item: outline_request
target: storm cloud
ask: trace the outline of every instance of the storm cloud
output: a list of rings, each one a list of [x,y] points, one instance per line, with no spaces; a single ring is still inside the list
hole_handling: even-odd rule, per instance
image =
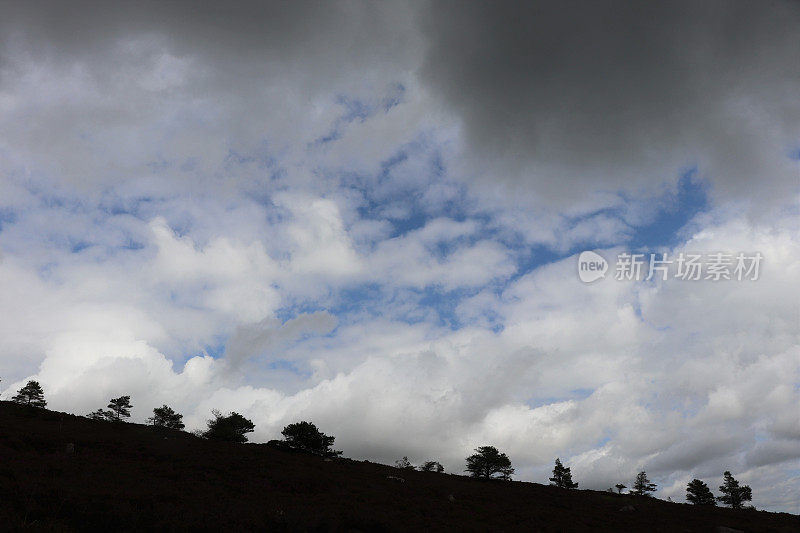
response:
[[[464,124],[470,165],[477,165],[490,180],[517,186],[544,200],[581,200],[592,194],[621,188],[634,192],[650,188],[695,166],[715,183],[715,193],[727,198],[779,199],[797,187],[797,165],[790,157],[800,142],[800,109],[795,101],[800,87],[800,6],[794,1],[743,2],[731,1],[689,2],[557,2],[433,2],[422,24],[430,44],[421,73],[424,80]],[[770,187],[759,185],[768,178]]]

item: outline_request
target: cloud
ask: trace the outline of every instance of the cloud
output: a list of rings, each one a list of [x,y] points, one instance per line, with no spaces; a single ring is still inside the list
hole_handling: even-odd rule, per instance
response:
[[[358,275],[362,272],[363,266],[352,245],[343,224],[337,204],[328,199],[301,197],[289,197],[283,195],[276,197],[277,203],[289,209],[293,217],[286,230],[293,247],[290,252],[292,256],[292,270],[303,276],[340,276],[350,277]]]
[[[463,171],[487,182],[487,188],[502,182],[514,190],[562,206],[620,188],[635,193],[678,178],[684,169],[696,166],[714,183],[713,193],[721,198],[773,203],[797,191],[797,163],[789,158],[800,138],[800,109],[793,96],[800,88],[798,71],[787,66],[800,62],[797,46],[800,9],[791,1],[754,5],[724,2],[650,4],[566,2],[535,3],[530,5],[432,2],[421,19],[429,45],[421,77],[429,88],[461,121],[466,139]],[[759,186],[765,178],[771,186]]]
[[[85,1],[66,9],[44,2],[5,5],[2,25],[3,119],[0,126],[7,148],[35,158],[39,169],[86,190],[140,176],[158,168],[182,185],[214,179],[210,175],[223,170],[233,154],[269,156],[289,153],[298,158],[304,155],[296,149],[325,135],[340,113],[335,103],[342,93],[355,98],[389,92],[413,67],[419,40],[410,38],[412,6],[357,3],[317,3],[237,2],[224,7],[190,2],[147,2],[134,6],[113,8],[101,2]],[[228,176],[224,189],[243,184],[244,176]]]
[[[417,461],[432,457],[441,460],[451,472],[461,470],[463,458],[477,444],[492,443],[510,454],[523,479],[542,480],[556,455],[565,460],[584,487],[602,489],[646,469],[667,494],[677,498],[685,477],[709,476],[723,469],[742,471],[784,463],[791,469],[798,459],[791,451],[791,435],[796,435],[797,418],[787,415],[797,403],[797,310],[785,288],[800,258],[794,233],[755,226],[743,233],[740,219],[708,226],[672,253],[691,248],[758,250],[774,259],[757,282],[667,282],[650,286],[607,279],[592,285],[582,285],[575,274],[574,256],[539,268],[510,283],[496,298],[486,300],[505,327],[496,332],[473,325],[452,330],[425,323],[414,325],[363,314],[358,320],[341,322],[326,312],[302,314],[284,323],[268,317],[259,322],[238,322],[222,359],[202,354],[189,357],[182,369],[147,341],[161,336],[141,325],[155,323],[152,304],[139,300],[137,314],[113,312],[117,294],[94,293],[96,313],[75,307],[75,295],[56,291],[50,304],[55,315],[75,315],[59,330],[49,330],[61,322],[49,317],[44,324],[43,360],[32,377],[41,380],[52,406],[77,412],[91,411],[116,394],[133,394],[136,420],[144,420],[151,406],[170,403],[186,415],[191,428],[201,427],[212,408],[238,411],[256,421],[258,442],[276,437],[285,423],[310,418],[331,434],[348,455],[390,462],[404,454]],[[162,282],[172,275],[183,277],[201,301],[233,279],[249,284],[251,258],[266,260],[260,248],[212,240],[202,247],[155,222],[150,222],[153,244],[149,262],[163,271]],[[430,244],[471,235],[477,226],[440,220],[412,236]],[[786,501],[756,485],[759,507]],[[287,361],[306,373],[299,377],[262,363]],[[769,296],[756,306],[745,304],[750,290]],[[255,382],[230,369],[238,366],[253,371]],[[214,260],[217,254],[232,258],[230,270]],[[219,304],[214,312],[236,317],[236,311]],[[789,228],[797,222],[789,216],[778,227]],[[35,287],[42,282],[34,276],[27,281]]]
[[[227,344],[225,355],[225,361],[229,368],[234,370],[249,358],[259,355],[273,348],[280,348],[307,335],[319,335],[328,333],[336,327],[337,321],[333,315],[323,311],[309,314],[302,314],[281,324],[277,319],[267,318],[255,324],[250,324],[239,326]]]
[[[4,396],[31,378],[41,380],[51,407],[83,414],[102,406],[113,396],[132,394],[136,422],[165,402],[182,412],[190,429],[203,427],[213,408],[239,412],[256,421],[255,441],[277,438],[284,424],[307,418],[318,424],[349,456],[383,461],[439,459],[454,473],[474,446],[492,444],[509,453],[521,479],[544,481],[558,455],[583,487],[604,489],[645,469],[667,495],[679,500],[689,479],[702,476],[712,486],[725,469],[753,486],[757,506],[796,512],[798,416],[798,305],[795,297],[800,260],[796,159],[798,135],[797,10],[792,3],[635,5],[554,3],[525,6],[431,3],[141,3],[122,7],[92,2],[3,4],[0,26],[0,347]],[[586,286],[575,275],[576,254],[583,245],[610,257],[633,246],[649,252],[762,252],[764,261],[759,281],[625,283],[608,278]]]
[[[278,274],[278,267],[258,242],[245,246],[233,244],[223,237],[213,240],[201,250],[197,250],[194,243],[188,237],[178,238],[162,219],[158,218],[149,223],[158,252],[156,256],[152,278],[164,286],[164,290],[171,290],[187,299],[185,305],[199,305],[231,315],[238,322],[252,322],[261,320],[271,314],[277,306],[278,296],[272,285]]]
[[[372,257],[369,271],[379,273],[380,277],[387,276],[398,285],[422,288],[432,285],[440,286],[447,290],[484,285],[495,279],[508,278],[516,269],[509,250],[495,242],[485,239],[478,240],[479,230],[474,223],[461,223],[442,218],[432,220],[418,230],[408,232],[402,236],[379,243]]]

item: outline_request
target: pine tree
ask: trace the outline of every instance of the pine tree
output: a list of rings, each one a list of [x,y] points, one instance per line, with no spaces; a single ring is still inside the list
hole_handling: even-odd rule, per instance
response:
[[[226,416],[221,414],[218,410],[213,410],[214,419],[207,421],[208,429],[200,435],[211,440],[217,440],[230,442],[243,443],[247,442],[246,433],[252,432],[255,427],[252,421],[235,412],[233,412]]]
[[[130,417],[130,410],[132,406],[130,402],[130,396],[120,396],[122,397],[111,399],[107,407],[110,409],[108,416],[115,421],[120,421],[124,417]]]
[[[308,452],[321,455],[328,457],[334,457],[342,454],[342,452],[331,449],[336,437],[326,435],[319,430],[314,423],[303,421],[287,425],[282,431],[285,441],[291,447]]]
[[[166,405],[153,409],[154,416],[148,418],[148,422],[157,427],[163,427],[171,429],[182,430],[185,426],[182,421],[183,415],[177,413],[171,408]]]
[[[559,457],[555,461],[555,466],[553,472],[553,477],[549,478],[551,484],[561,488],[572,489],[578,487],[578,483],[573,482],[571,475],[570,468],[563,466]]]
[[[715,499],[707,484],[698,479],[694,479],[687,484],[686,500],[695,505],[716,505]]]
[[[21,404],[39,408],[44,408],[47,403],[44,398],[44,394],[40,384],[36,381],[30,380],[24,387],[19,390],[18,394],[12,397],[12,401]]]
[[[97,409],[97,410],[90,413],[86,415],[89,419],[101,421],[107,421],[112,420],[114,415],[113,412],[101,409]]]
[[[430,460],[432,461],[427,461],[422,464],[419,468],[420,471],[441,473],[444,472],[444,467],[437,461]]]
[[[651,483],[647,477],[645,471],[641,471],[637,476],[633,486],[632,494],[642,496],[650,496],[649,492],[654,492],[656,489],[656,484]]]
[[[411,470],[415,469],[414,465],[410,462],[407,456],[405,456],[401,459],[396,461],[395,463],[395,467],[399,469]]]
[[[743,502],[752,500],[752,489],[748,486],[740,486],[738,481],[733,477],[728,470],[724,474],[724,483],[718,488],[723,495],[715,498],[724,504],[729,506],[734,509],[741,509],[743,506]]]
[[[474,450],[476,453],[466,458],[467,464],[465,471],[469,472],[472,477],[487,478],[485,479],[496,478],[509,480],[514,471],[511,466],[511,462],[505,453],[501,453],[494,446],[482,446]]]

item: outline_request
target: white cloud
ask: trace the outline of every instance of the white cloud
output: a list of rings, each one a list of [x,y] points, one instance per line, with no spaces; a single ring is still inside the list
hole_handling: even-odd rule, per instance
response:
[[[278,204],[289,209],[293,217],[286,230],[292,246],[291,252],[291,270],[300,276],[345,277],[353,277],[362,273],[363,267],[346,232],[336,203],[326,199],[282,195],[277,198]]]
[[[770,260],[758,282],[671,282],[650,286],[607,280],[583,286],[575,274],[574,256],[540,268],[518,279],[490,304],[506,326],[499,334],[473,327],[452,331],[365,318],[361,323],[340,324],[333,338],[322,338],[335,323],[329,315],[312,315],[280,326],[273,318],[259,326],[242,326],[228,343],[229,355],[220,361],[201,355],[188,359],[182,371],[144,339],[163,335],[146,327],[155,320],[144,308],[108,312],[119,295],[75,288],[78,294],[94,294],[98,307],[75,307],[73,294],[67,292],[55,313],[79,313],[68,320],[47,319],[47,325],[62,324],[41,347],[45,355],[34,377],[41,379],[53,407],[84,412],[121,393],[132,393],[139,421],[151,406],[174,402],[195,428],[202,425],[211,408],[238,411],[257,422],[256,440],[275,438],[284,424],[297,419],[312,419],[336,437],[349,455],[388,461],[405,454],[418,461],[436,456],[455,472],[471,447],[490,442],[509,452],[521,475],[540,479],[556,455],[571,464],[576,477],[586,488],[605,488],[644,469],[675,499],[685,478],[717,467],[740,471],[799,461],[792,447],[800,421],[790,413],[798,403],[795,383],[798,367],[797,309],[792,308],[792,295],[780,290],[796,269],[800,254],[793,234],[757,226],[748,236],[736,230],[739,220],[705,229],[703,248],[759,250]],[[159,219],[150,223],[154,249],[148,273],[158,271],[161,285],[175,276],[174,288],[186,283],[211,312],[231,316],[230,324],[253,322],[226,304],[203,298],[238,282],[247,288],[264,268],[277,268],[260,246],[211,239],[204,247],[174,233]],[[270,361],[287,359],[312,369],[308,377],[294,380],[294,390],[241,383],[242,375],[231,374],[225,364],[268,349]],[[439,221],[411,236],[419,243],[470,235],[475,226]],[[770,296],[755,306],[743,304],[751,289]],[[782,496],[760,497],[756,486],[756,505],[776,505]],[[745,339],[738,332],[753,319],[756,326]],[[386,283],[403,283],[389,270]],[[43,282],[33,275],[27,281],[35,287]],[[699,298],[704,291],[714,292],[714,298]],[[691,240],[680,249],[701,245]],[[23,317],[32,313],[24,303]],[[796,223],[788,218],[781,227]]]

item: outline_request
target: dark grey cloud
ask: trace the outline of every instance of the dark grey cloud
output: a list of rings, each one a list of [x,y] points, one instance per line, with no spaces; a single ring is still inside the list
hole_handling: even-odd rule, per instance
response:
[[[485,171],[484,179],[531,184],[536,192],[550,198],[575,197],[585,189],[602,191],[624,186],[637,187],[675,177],[681,169],[697,164],[715,180],[719,193],[779,196],[797,188],[797,166],[787,155],[800,144],[800,45],[800,3],[775,1],[757,2],[725,1],[691,2],[561,1],[557,2],[434,2],[422,21],[431,46],[421,75],[443,102],[461,117],[469,143],[470,163]]]
[[[315,94],[352,87],[351,81],[380,83],[404,66],[417,50],[411,5],[358,2],[327,2],[303,0],[295,2],[237,0],[229,2],[162,1],[108,2],[88,0],[67,3],[50,1],[18,2],[0,0],[1,21],[0,64],[13,65],[16,59],[39,62],[66,69],[78,64],[100,83],[111,83],[137,59],[128,46],[131,42],[148,43],[158,51],[193,60],[192,87],[184,91],[182,96],[234,100],[253,109],[259,104],[280,105],[279,97],[286,97],[276,86],[286,86],[308,103]]]
[[[717,458],[729,458],[743,448],[751,444],[751,434],[738,432],[739,428],[733,431],[718,427],[712,432],[687,435],[679,441],[659,452],[648,462],[648,468],[658,473],[665,474],[677,471],[689,471]]]
[[[200,55],[240,64],[250,59],[267,62],[272,58],[288,63],[300,59],[307,62],[307,68],[323,66],[329,58],[328,72],[371,56],[387,60],[394,55],[403,53],[396,40],[408,27],[410,10],[376,3],[301,1],[292,2],[235,0],[231,2],[183,1],[164,2],[148,0],[132,2],[108,2],[85,0],[67,3],[54,1],[17,2],[3,0],[0,4],[3,15],[2,27],[6,36],[22,39],[32,51],[63,57],[85,57],[105,50],[116,41],[144,36],[166,39],[174,53]]]
[[[702,177],[710,177],[721,197],[773,201],[797,190],[797,163],[788,157],[800,144],[800,46],[800,3],[787,1],[631,2],[418,2],[396,3],[350,2],[12,2],[1,0],[0,87],[10,84],[31,61],[55,70],[79,64],[104,100],[67,101],[67,109],[38,111],[49,115],[48,132],[9,126],[10,138],[20,146],[72,143],[50,151],[62,158],[58,167],[75,175],[111,174],[124,158],[98,169],[89,168],[75,138],[100,123],[119,129],[132,122],[139,130],[167,112],[189,102],[210,108],[216,128],[207,127],[207,138],[276,142],[275,132],[294,140],[318,127],[314,98],[383,87],[414,75],[428,89],[426,105],[431,111],[446,110],[463,128],[467,149],[453,161],[454,174],[477,177],[480,183],[505,183],[563,204],[621,190],[646,193],[676,179],[680,171],[698,164]],[[165,75],[153,67],[162,51],[187,62],[174,87],[147,92],[132,83],[143,75]],[[181,146],[194,144],[198,153],[210,152],[202,140],[185,140]],[[129,42],[151,43],[144,52],[124,47]],[[81,153],[79,162],[68,158]]]
[[[786,440],[777,440],[759,443],[752,449],[746,453],[745,457],[747,465],[756,467],[778,463],[785,461],[796,460],[800,458],[800,448],[796,441]]]

